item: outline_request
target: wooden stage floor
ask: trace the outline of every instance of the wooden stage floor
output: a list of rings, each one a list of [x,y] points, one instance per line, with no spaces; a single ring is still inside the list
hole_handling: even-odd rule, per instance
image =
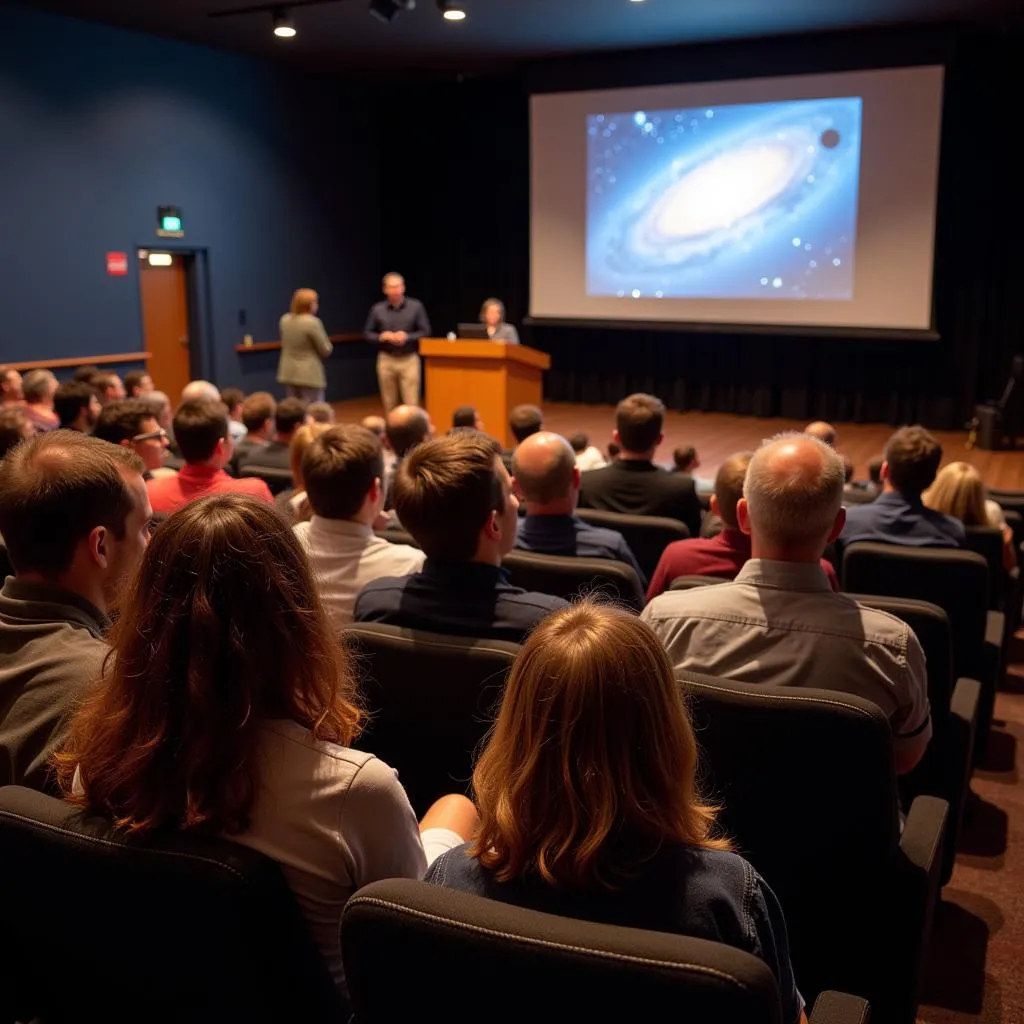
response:
[[[657,454],[657,461],[669,464],[675,447],[694,445],[697,449],[701,464],[698,475],[712,478],[723,459],[733,453],[754,448],[763,439],[781,431],[804,428],[804,423],[785,419],[748,417],[718,413],[680,412],[669,411],[665,428],[665,440]],[[967,431],[935,431],[944,449],[944,461],[966,461],[977,467],[988,485],[996,489],[1024,490],[1024,449],[1012,452],[992,452],[966,448]],[[567,436],[580,431],[588,433],[591,443],[603,449],[610,439],[614,423],[614,406],[548,402],[544,407],[545,427]],[[883,424],[835,424],[838,434],[837,448],[855,463],[857,480],[867,478],[869,461],[880,453],[893,428]],[[373,397],[333,403],[339,421],[357,421],[364,416],[383,412],[379,400]],[[450,424],[434,424],[437,431],[445,430]]]

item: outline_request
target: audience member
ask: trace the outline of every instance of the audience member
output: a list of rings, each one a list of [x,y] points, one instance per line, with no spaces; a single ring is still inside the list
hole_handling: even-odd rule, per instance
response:
[[[311,403],[308,408],[308,413],[312,420],[316,423],[331,425],[335,422],[335,413],[333,407],[330,403],[325,401]]]
[[[361,426],[375,434],[383,444],[386,438],[386,422],[384,417],[379,415],[368,415],[362,419]]]
[[[672,474],[655,465],[652,459],[663,438],[664,404],[653,395],[633,394],[622,400],[616,409],[616,428],[613,434],[614,442],[621,446],[621,452],[609,466],[586,473],[582,479],[580,501],[581,506],[621,513],[668,517],[683,521],[694,538],[700,533],[701,511],[693,481],[686,474]]]
[[[209,381],[199,379],[189,382],[182,391],[179,401],[179,405],[189,402],[204,400],[220,402],[221,398],[219,389]]]
[[[716,833],[714,808],[703,801],[697,783],[698,748],[671,665],[656,638],[641,620],[615,608],[585,602],[552,615],[536,629],[517,658],[506,685],[497,721],[473,773],[473,788],[482,822],[473,844],[444,853],[428,871],[428,882],[555,915],[702,938],[738,947],[762,959],[775,976],[786,1024],[806,1021],[794,978],[783,911],[765,880]]]
[[[837,433],[834,427],[829,423],[822,421],[815,421],[805,426],[804,433],[808,435],[816,438],[831,447],[835,448],[837,439]]]
[[[942,457],[942,448],[934,436],[920,426],[908,426],[896,431],[888,441],[880,474],[884,490],[872,503],[855,506],[848,510],[845,527],[840,538],[844,545],[858,541],[878,541],[911,546],[962,547],[965,539],[963,524],[953,517],[926,507],[922,501],[922,493],[934,482]]]
[[[24,404],[24,397],[22,388],[23,382],[21,374],[17,370],[6,367],[0,367],[0,407],[20,406]]]
[[[352,663],[328,624],[306,560],[294,535],[273,509],[242,495],[219,495],[196,502],[170,517],[155,534],[111,638],[112,650],[100,678],[74,718],[56,765],[67,798],[137,836],[177,830],[226,837],[276,860],[338,985],[345,988],[339,937],[341,913],[352,892],[374,880],[397,877],[421,878],[431,858],[463,842],[474,831],[478,816],[465,796],[446,796],[424,818],[422,835],[396,772],[367,752],[350,749],[362,723]]]
[[[642,586],[646,585],[645,577],[626,541],[618,531],[590,525],[575,515],[580,485],[581,474],[575,463],[575,454],[567,440],[554,433],[542,431],[530,436],[516,448],[513,459],[514,475],[513,483],[517,496],[526,504],[526,515],[519,525],[515,545],[519,549],[552,555],[613,559],[630,565],[636,572]]]
[[[9,451],[20,441],[34,436],[35,431],[21,407],[13,405],[5,407],[0,407],[0,459],[4,458]]]
[[[434,428],[429,416],[424,409],[417,406],[399,405],[387,413],[385,435],[394,458],[388,471],[386,468],[385,489],[385,509],[390,510],[394,508],[392,484],[398,466],[408,453],[417,445],[434,436]]]
[[[514,407],[511,411],[509,425],[517,444],[543,429],[543,413],[536,405],[522,404]]]
[[[234,479],[223,470],[232,457],[232,447],[228,430],[227,411],[221,402],[207,399],[184,402],[176,411],[173,422],[174,433],[185,463],[179,474],[149,480],[147,485],[154,510],[159,513],[170,513],[185,504],[205,495],[228,492],[246,494],[272,504],[273,499],[266,483],[258,478]]]
[[[241,414],[243,425],[246,431],[244,439],[236,445],[231,465],[233,474],[237,476],[239,467],[248,459],[259,456],[270,444],[274,434],[274,422],[276,410],[276,401],[273,395],[265,391],[251,393],[243,402]],[[257,464],[263,465],[262,461],[257,459]]]
[[[91,385],[95,377],[102,373],[97,366],[90,364],[85,364],[77,368],[72,376],[73,380]]]
[[[881,468],[885,461],[884,455],[874,457],[869,461],[868,468],[870,482],[876,491],[880,492],[882,489]]]
[[[109,402],[125,400],[126,396],[126,391],[120,376],[114,373],[100,373],[92,378],[91,383],[97,395],[100,405],[105,405]]]
[[[83,433],[92,433],[102,408],[95,390],[91,385],[82,382],[72,380],[61,383],[54,394],[53,405],[60,427]]]
[[[904,622],[886,613],[863,607],[847,596],[833,593],[820,564],[823,548],[841,532],[846,513],[842,506],[843,463],[833,449],[807,434],[785,434],[764,443],[752,457],[736,512],[739,527],[751,537],[751,557],[732,583],[662,594],[648,605],[642,616],[662,639],[676,667],[752,683],[821,687],[854,694],[875,702],[891,721],[897,772],[907,772],[921,759],[931,734],[924,656],[917,638]]]
[[[145,467],[144,477],[147,481],[162,475],[174,475],[174,471],[164,467],[168,444],[167,432],[160,427],[154,415],[151,404],[141,399],[127,399],[119,402],[112,402],[103,407],[95,425],[94,436],[110,443],[130,448],[139,456]]]
[[[722,527],[716,535],[672,542],[664,551],[654,572],[647,594],[648,601],[668,590],[675,579],[681,576],[710,576],[732,581],[751,557],[751,537],[740,529],[737,519],[737,505],[743,494],[744,482],[752,453],[746,452],[730,456],[721,465],[716,476],[711,501],[711,515],[721,521]],[[834,568],[826,559],[819,561],[832,590],[839,590],[839,584]]]
[[[463,405],[454,410],[452,424],[453,429],[462,428],[470,428],[480,431],[484,430],[484,423],[475,407],[471,405]]]
[[[308,421],[307,403],[300,399],[289,397],[277,403],[274,414],[275,432],[274,438],[267,444],[253,449],[246,458],[238,461],[239,468],[248,465],[280,469],[290,469],[289,447],[296,431]]]
[[[697,451],[694,446],[676,448],[673,453],[673,465],[670,471],[672,472],[692,474],[701,465]]]
[[[991,527],[1000,531],[1003,539],[1003,567],[1008,571],[1017,565],[1013,531],[1007,523],[1002,509],[998,503],[988,497],[986,488],[977,469],[967,463],[959,461],[946,465],[938,474],[933,484],[922,496],[924,505],[933,510],[953,517],[966,526]]]
[[[606,450],[609,462],[617,460],[621,453],[621,449],[620,445],[613,441],[611,441],[606,445]]]
[[[229,387],[221,390],[221,400],[229,410],[229,426],[232,442],[237,446],[246,437],[246,428],[242,420],[242,406],[246,395],[240,388]]]
[[[327,424],[315,423],[305,423],[294,432],[289,447],[289,464],[293,485],[276,496],[275,503],[290,525],[307,522],[313,513],[308,499],[301,467],[305,452],[313,441],[331,427]]]
[[[847,493],[854,490],[859,490],[854,483],[854,479],[855,467],[853,462],[847,455],[841,455],[844,471],[844,492]]]
[[[0,527],[14,571],[0,592],[0,785],[16,784],[56,794],[58,790],[47,765],[50,756],[64,738],[67,716],[98,674],[108,649],[104,637],[123,579],[133,573],[148,541],[151,515],[139,460],[133,453],[79,433],[57,430],[31,439],[11,450],[0,465]]]
[[[501,567],[501,559],[515,545],[518,505],[496,441],[478,432],[460,431],[417,444],[398,465],[394,480],[395,507],[401,522],[427,555],[422,571],[404,578],[386,578],[367,583],[355,603],[355,621],[376,621],[440,632],[492,637],[520,642],[536,623],[551,611],[566,606],[562,599],[512,587]]]
[[[151,375],[146,370],[133,370],[124,375],[124,385],[127,398],[139,398],[154,392],[154,386]]]
[[[59,418],[54,410],[53,400],[59,384],[51,371],[39,369],[30,371],[23,379],[22,389],[25,402],[23,407],[26,415],[36,432],[41,433],[59,428]]]
[[[162,391],[155,390],[144,394],[142,400],[150,407],[159,426],[169,433],[172,429],[172,411],[169,397]]]
[[[302,457],[301,472],[313,518],[295,527],[295,532],[307,554],[325,607],[336,631],[351,623],[357,595],[368,582],[384,577],[400,577],[422,570],[425,552],[408,545],[393,544],[374,533],[374,527],[380,520],[384,503],[382,446],[378,437],[364,427],[346,424],[332,427],[311,442]]]
[[[393,471],[397,458],[387,434],[385,417],[377,415],[368,415],[361,420],[361,426],[375,434],[381,442],[384,462],[384,472],[385,502],[387,502],[388,492]]]
[[[603,468],[607,463],[604,457],[598,448],[590,444],[589,438],[586,433],[581,432],[573,435],[569,438],[569,442],[575,454],[576,467],[583,473],[593,469]]]

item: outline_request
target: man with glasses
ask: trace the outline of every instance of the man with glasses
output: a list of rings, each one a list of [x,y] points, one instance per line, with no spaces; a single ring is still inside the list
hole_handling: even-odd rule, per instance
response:
[[[94,436],[105,441],[131,448],[142,460],[145,466],[144,478],[148,480],[176,474],[174,470],[163,466],[169,444],[167,432],[159,426],[151,405],[140,399],[128,399],[109,403],[102,408],[95,425]]]

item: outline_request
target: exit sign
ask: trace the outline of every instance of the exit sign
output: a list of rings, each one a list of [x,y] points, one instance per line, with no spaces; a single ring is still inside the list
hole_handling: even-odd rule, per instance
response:
[[[157,210],[157,219],[158,225],[156,233],[158,237],[169,237],[180,238],[184,236],[182,213],[180,208],[169,206],[159,206]]]

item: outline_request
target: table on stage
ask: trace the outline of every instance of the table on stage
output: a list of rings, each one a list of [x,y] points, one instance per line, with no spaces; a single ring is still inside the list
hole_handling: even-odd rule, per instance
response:
[[[497,438],[508,449],[516,444],[509,429],[509,413],[518,404],[541,404],[543,371],[550,368],[551,360],[548,354],[525,346],[491,341],[424,338],[419,345],[425,368],[426,407],[438,434],[451,428],[453,412],[461,405],[473,405],[484,422],[486,432]]]

